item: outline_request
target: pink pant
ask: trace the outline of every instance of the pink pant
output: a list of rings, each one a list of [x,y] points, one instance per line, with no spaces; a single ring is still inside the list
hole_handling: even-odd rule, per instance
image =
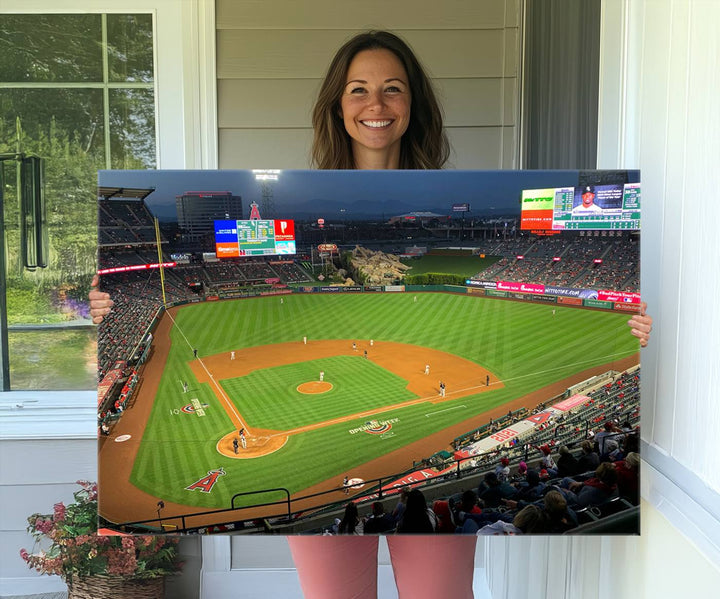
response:
[[[395,579],[400,599],[473,599],[472,585],[477,536],[447,535],[420,536],[416,535],[387,536]],[[288,540],[304,594],[306,599],[375,599],[377,595],[377,566],[378,536],[291,536]]]

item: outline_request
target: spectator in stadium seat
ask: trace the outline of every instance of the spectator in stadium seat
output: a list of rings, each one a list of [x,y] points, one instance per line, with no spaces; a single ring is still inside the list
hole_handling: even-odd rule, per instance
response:
[[[363,521],[359,518],[357,506],[354,502],[349,502],[346,506],[344,515],[342,519],[336,519],[334,530],[337,534],[358,535],[363,535]]]
[[[534,502],[541,498],[545,490],[545,483],[542,482],[538,470],[530,469],[527,474],[525,483],[517,483],[514,485],[517,489],[517,493],[513,498],[516,500],[522,500],[528,502]]]
[[[613,464],[606,462],[602,462],[596,470],[595,476],[582,482],[577,481],[567,478],[562,481],[560,487],[563,495],[571,506],[584,507],[600,504],[617,495],[617,473]]]
[[[618,491],[621,497],[625,497],[634,505],[639,504],[639,479],[640,455],[634,452],[629,452],[624,460],[613,462],[617,473],[617,479]]]
[[[437,500],[433,502],[432,510],[436,517],[437,523],[436,532],[444,534],[451,534],[455,532],[456,526],[452,511],[448,501],[441,500]]]
[[[540,462],[540,470],[546,470],[548,475],[551,477],[557,476],[557,466],[551,454],[552,450],[547,444],[541,446],[537,448],[543,455]]]
[[[477,494],[473,490],[469,489],[464,491],[461,496],[460,509],[465,512],[470,513],[478,514],[482,513],[482,509],[479,503],[479,499]]]
[[[395,523],[392,517],[384,511],[383,503],[379,502],[374,502],[372,505],[372,514],[365,520],[364,529],[364,534],[380,534],[392,531],[395,527]]]
[[[578,461],[569,450],[567,446],[564,445],[560,446],[558,451],[559,455],[557,462],[557,476],[562,477],[570,477],[576,475],[578,472]]]
[[[526,476],[528,471],[527,465],[525,461],[520,461],[518,465],[518,469],[516,474],[512,478],[513,483],[518,482],[522,482],[526,480]]]
[[[437,520],[432,510],[428,508],[424,494],[418,489],[412,489],[408,495],[406,508],[400,520],[396,529],[396,534],[430,534],[435,532],[437,525]]]
[[[398,501],[393,510],[392,516],[396,524],[398,523],[402,516],[406,508],[408,495],[409,495],[410,489],[409,487],[403,487],[399,494]]]
[[[550,490],[544,495],[543,499],[544,511],[548,517],[548,527],[546,532],[560,534],[577,527],[578,521],[575,512],[568,507],[567,501],[561,493],[555,490]]]
[[[548,524],[548,518],[541,508],[533,504],[529,504],[524,507],[513,516],[510,524],[504,520],[509,516],[497,514],[499,517],[494,523],[486,525],[479,529],[477,534],[482,536],[536,534],[542,534],[547,532]]]
[[[510,475],[509,460],[507,457],[502,457],[499,465],[495,468],[495,473],[499,481],[507,481]]]
[[[520,534],[513,526],[513,520],[515,513],[505,512],[489,511],[481,514],[477,514],[462,512],[458,512],[457,519],[459,525],[457,532],[462,535],[495,534]]]
[[[494,472],[486,473],[483,481],[478,488],[478,496],[488,508],[496,508],[502,505],[502,500],[512,498],[517,494],[517,490],[513,486],[506,482],[500,482]]]
[[[600,463],[599,455],[595,451],[593,442],[587,439],[581,442],[582,455],[578,459],[578,474],[594,471]]]
[[[603,424],[603,429],[595,434],[594,439],[597,445],[597,449],[601,460],[607,459],[607,455],[609,452],[605,446],[607,440],[612,439],[618,441],[625,437],[622,435],[623,430],[612,421],[608,420]]]

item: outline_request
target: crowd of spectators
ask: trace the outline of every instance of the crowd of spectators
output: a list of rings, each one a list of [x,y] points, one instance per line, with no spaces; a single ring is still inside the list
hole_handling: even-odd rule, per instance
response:
[[[491,535],[558,534],[571,532],[581,525],[638,505],[639,471],[640,458],[636,452],[629,451],[621,459],[601,461],[594,470],[583,471],[577,462],[562,476],[550,476],[547,471],[528,467],[524,462],[520,463],[514,475],[502,478],[494,471],[484,472],[476,489],[471,488],[459,493],[434,499],[430,505],[424,492],[417,488],[403,488],[396,507],[391,514],[386,513],[383,504],[377,501],[372,503],[370,513],[361,517],[359,505],[352,501],[345,505],[345,513],[324,534],[464,534]],[[628,532],[637,532],[637,519]],[[505,469],[505,458],[501,458],[501,470]]]
[[[381,502],[373,502],[370,513],[361,516],[363,505],[352,501],[347,504],[345,516],[323,532],[327,534],[455,533],[460,534],[561,534],[620,511],[631,510],[639,504],[639,394],[640,372],[638,368],[623,373],[588,394],[588,400],[573,413],[558,416],[515,443],[511,441],[482,456],[477,457],[475,468],[464,473],[469,485],[476,479],[478,486],[450,496],[442,496],[441,486],[423,486],[423,490],[403,487],[394,510],[387,514]],[[633,516],[627,532],[636,533],[637,518]],[[348,521],[355,522],[352,531],[345,525],[340,524]],[[509,423],[513,421],[513,412],[502,418]],[[485,429],[488,436],[493,428],[489,422]],[[476,440],[476,430],[466,440]],[[536,411],[548,407],[541,404]],[[413,508],[406,517],[408,506]]]
[[[619,232],[614,236],[579,235],[572,237],[525,239],[494,243],[480,249],[483,253],[502,257],[496,263],[472,276],[476,280],[502,280],[578,288],[609,289],[616,291],[636,292],[639,288],[639,242],[631,235]],[[596,259],[603,261],[596,263]]]

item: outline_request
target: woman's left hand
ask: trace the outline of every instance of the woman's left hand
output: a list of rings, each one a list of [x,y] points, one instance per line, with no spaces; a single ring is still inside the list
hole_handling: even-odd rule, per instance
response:
[[[640,312],[632,317],[628,322],[628,324],[631,328],[631,333],[639,339],[641,347],[646,347],[648,343],[653,321],[652,317],[646,313],[647,305],[645,302],[641,302],[640,307]]]

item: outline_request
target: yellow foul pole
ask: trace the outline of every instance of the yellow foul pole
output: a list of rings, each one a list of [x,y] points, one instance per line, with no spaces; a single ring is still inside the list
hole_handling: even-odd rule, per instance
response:
[[[162,293],[163,306],[167,307],[166,301],[164,279],[164,273],[162,255],[161,240],[159,226],[159,222],[157,217],[155,217],[154,220],[156,239],[157,248],[158,254],[158,264],[160,272],[161,287]]]

